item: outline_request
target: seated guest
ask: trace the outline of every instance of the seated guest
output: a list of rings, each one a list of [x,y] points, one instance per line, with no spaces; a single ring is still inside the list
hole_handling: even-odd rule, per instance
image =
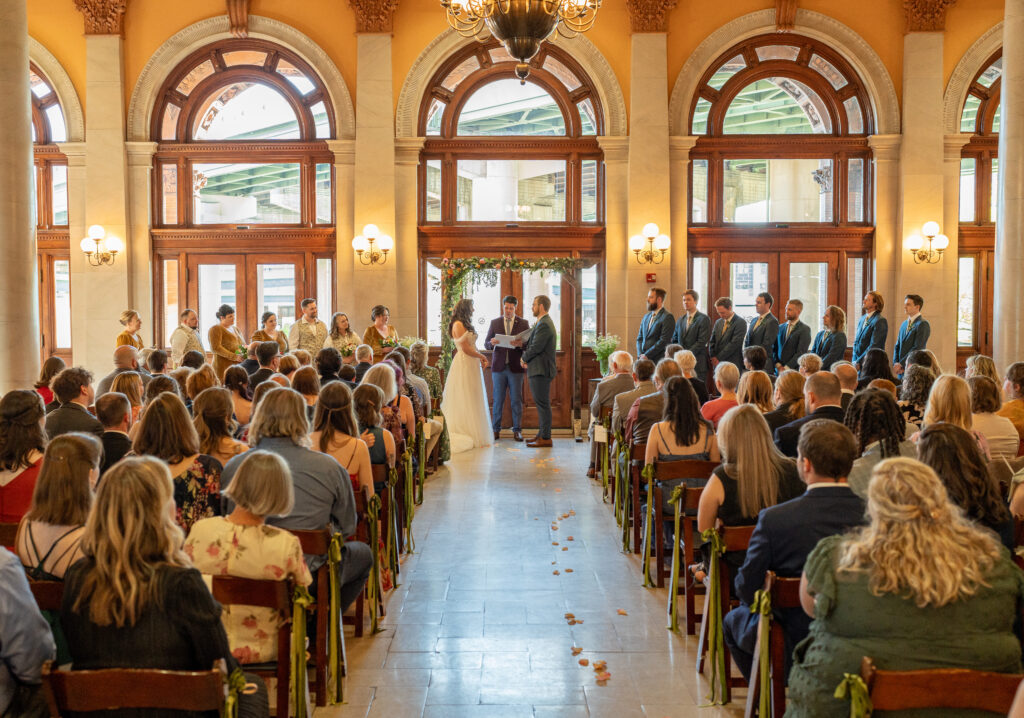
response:
[[[356,363],[355,367],[356,375],[354,380],[357,384],[361,383],[363,376],[372,365],[373,357],[373,348],[366,344],[361,344],[357,346],[355,351]]]
[[[973,418],[971,410],[971,399],[969,386],[963,378],[953,375],[941,375],[936,380],[929,395],[922,421],[922,428],[938,422],[949,422],[966,430],[974,436],[987,460],[991,459],[987,441],[983,435],[973,429]],[[911,437],[916,441],[917,437]]]
[[[111,384],[117,375],[124,372],[134,372],[140,375],[145,386],[152,378],[142,367],[139,360],[139,353],[133,346],[125,345],[117,348],[113,354],[114,370],[100,380],[96,390],[96,396],[101,396],[111,389]]]
[[[181,549],[183,534],[174,521],[173,486],[165,463],[151,458],[133,456],[114,466],[101,483],[81,544],[85,557],[66,573],[60,623],[66,636],[75,669],[133,668],[207,671],[217,662],[229,672],[239,665],[231,653],[221,617],[221,606],[213,599],[199,572]],[[257,694],[238,693],[239,716],[268,716],[266,688],[261,680],[247,675],[245,680],[258,686]]]
[[[316,403],[318,399],[321,386],[316,371],[311,367],[302,367],[293,374],[291,382],[291,387],[302,396],[307,406],[307,415],[311,418],[314,413]]]
[[[0,661],[0,716],[46,716],[50,715],[41,686],[41,672],[43,663],[56,658],[54,639],[47,621],[41,613],[30,589],[26,575],[17,557],[5,548],[0,547],[0,646],[4,647]]]
[[[127,398],[130,404],[131,422],[133,424],[138,421],[143,403],[143,396],[144,388],[139,374],[135,372],[125,372],[116,376],[111,384],[109,393],[119,393]]]
[[[104,430],[100,438],[102,445],[102,460],[99,471],[100,477],[132,450],[132,442],[128,435],[131,424],[131,406],[126,396],[117,392],[109,392],[96,401],[96,407],[97,417],[102,425]]]
[[[740,605],[725,616],[723,622],[725,642],[745,678],[750,680],[760,614],[750,610],[758,590],[763,586],[766,572],[771,571],[784,578],[800,577],[807,556],[822,538],[840,534],[862,523],[866,505],[846,484],[846,477],[857,454],[856,442],[848,429],[832,421],[813,420],[802,427],[798,444],[797,470],[808,490],[800,496],[767,508],[760,512],[743,564],[737,573],[735,583]],[[784,627],[787,669],[795,646],[806,637],[811,619],[799,608],[774,610],[772,619]]]
[[[370,440],[363,438],[368,447],[371,465],[378,464],[394,467],[396,458],[396,447],[393,435],[383,429],[381,411],[384,404],[384,393],[380,388],[372,384],[360,384],[353,393],[353,402],[361,438],[370,435]],[[375,485],[375,491],[381,491],[384,487],[383,482],[380,487]]]
[[[797,362],[799,372],[806,377],[808,377],[822,370],[822,365],[821,358],[817,355],[809,352],[800,356]]]
[[[196,350],[190,350],[184,353],[180,366],[193,370],[197,370],[206,363],[205,356],[203,352]]]
[[[966,366],[964,376],[968,380],[976,376],[983,376],[989,378],[996,383],[997,387],[1001,387],[1002,382],[992,358],[984,355],[976,354],[969,357],[966,361]]]
[[[278,344],[280,354],[286,354],[289,349],[289,341],[284,331],[278,328],[278,319],[275,313],[268,311],[262,314],[261,319],[261,328],[251,335],[250,342],[256,344],[263,342],[272,341]]]
[[[426,383],[430,396],[431,406],[439,405],[442,397],[443,389],[438,368],[428,365],[428,346],[423,342],[415,342],[410,348],[410,356],[409,369],[410,373],[423,379]],[[426,450],[427,457],[431,454],[435,445],[440,442],[439,461],[447,461],[450,457],[450,448],[447,425],[442,418],[434,420],[441,424],[441,432],[432,431],[427,443]],[[428,416],[441,416],[440,409],[428,411]],[[353,376],[351,381],[358,382],[356,368],[352,366]]]
[[[698,377],[696,373],[697,359],[692,351],[684,349],[675,353],[672,357],[679,366],[682,373],[683,378],[687,379],[696,392],[700,406],[708,401],[709,396],[706,383]]]
[[[995,532],[1010,552],[1014,550],[1014,527],[1013,520],[1001,495],[998,485],[988,470],[988,465],[970,434],[961,428],[945,421],[925,427],[918,440],[916,458],[933,469],[946,488],[950,500],[962,509],[966,517]]]
[[[863,498],[867,496],[869,482],[875,465],[887,458],[902,456],[913,458],[917,457],[917,449],[914,443],[906,438],[906,423],[895,400],[890,394],[880,390],[868,388],[857,393],[845,414],[844,422],[853,434],[857,442],[858,455],[848,476],[849,487],[859,496]]]
[[[664,412],[665,397],[664,392],[664,387],[670,377],[682,375],[679,367],[673,359],[663,358],[657,362],[654,374],[654,384],[656,391],[635,400],[625,417],[623,433],[624,437],[631,437],[631,442],[638,445],[645,443],[654,424],[662,419]]]
[[[764,347],[759,345],[753,345],[746,347],[743,351],[743,357],[744,369],[747,371],[765,371],[768,361],[768,356]]]
[[[668,358],[674,358],[676,353],[683,350],[682,344],[675,343],[671,343],[666,346],[664,356]]]
[[[899,394],[898,388],[893,382],[883,379],[875,379],[870,382],[867,388],[879,389],[888,393],[898,400]]]
[[[288,516],[271,518],[270,524],[286,529],[317,530],[330,526],[345,537],[355,535],[357,517],[352,486],[347,473],[334,458],[310,449],[309,425],[302,396],[292,389],[276,388],[265,396],[258,405],[249,429],[249,443],[252,448],[271,452],[281,457],[290,470],[295,491],[295,504]],[[341,610],[345,611],[362,591],[372,566],[372,555],[369,547],[360,541],[347,540],[341,550],[342,556],[339,571]],[[231,460],[225,468],[222,479],[229,486],[246,456],[240,455]],[[314,572],[328,560],[326,555],[306,557],[310,571]]]
[[[203,519],[194,524],[184,545],[184,550],[199,571],[208,576],[225,576],[261,580],[283,580],[308,587],[313,580],[304,559],[299,539],[287,531],[264,524],[267,516],[286,516],[291,513],[295,500],[290,471],[281,456],[264,451],[253,451],[246,455],[224,493],[235,505],[228,516]],[[221,616],[232,655],[245,664],[273,661],[278,658],[277,634],[283,619],[274,609],[242,605],[225,606]]]
[[[342,358],[340,352],[336,349],[332,347],[325,347],[319,351],[315,359],[315,367],[319,377],[321,387],[330,382],[335,381],[340,381],[340,377],[338,373],[342,365]]]
[[[348,473],[354,491],[364,490],[367,499],[374,494],[370,454],[366,444],[362,439],[355,413],[352,393],[347,386],[339,382],[332,382],[322,388],[317,404],[311,437],[313,448],[334,458]]]
[[[154,349],[149,355],[146,362],[146,367],[152,376],[162,375],[166,373],[169,367],[169,358],[166,351],[159,349]]]
[[[851,362],[842,361],[838,361],[832,364],[831,372],[839,379],[842,395],[842,399],[841,404],[843,409],[846,410],[857,390],[858,382],[858,375],[856,369]]]
[[[301,367],[298,358],[293,354],[288,354],[279,358],[278,372],[283,376],[290,380],[295,371]]]
[[[296,349],[291,353],[295,356],[299,363],[299,367],[308,366],[312,366],[312,356],[309,351],[301,349]]]
[[[60,407],[46,415],[45,420],[46,435],[51,439],[61,434],[76,431],[80,431],[101,436],[103,432],[102,425],[90,414],[88,407],[93,403],[95,396],[91,386],[93,375],[87,370],[80,367],[71,367],[63,370],[55,377],[51,385]]]
[[[914,364],[907,368],[901,384],[899,405],[907,422],[918,426],[922,423],[926,405],[933,385],[935,381],[935,377],[930,368],[918,364]]]
[[[185,394],[188,398],[191,404],[199,394],[207,389],[221,385],[211,365],[206,364],[199,369],[192,372],[186,380],[185,387]]]
[[[785,455],[795,458],[800,429],[803,424],[813,419],[829,419],[842,423],[844,415],[841,405],[841,391],[838,379],[833,374],[826,372],[817,372],[806,379],[804,386],[804,393],[806,413],[803,417],[776,429],[774,433],[775,445]]]
[[[55,397],[50,385],[53,378],[66,367],[64,360],[56,356],[50,356],[43,364],[41,369],[39,378],[34,386],[35,390],[39,393],[43,400],[44,406],[47,406],[55,401]],[[54,407],[60,406],[58,402]]]
[[[239,367],[230,367],[225,373],[223,385],[231,394],[234,417],[243,426],[249,424],[252,408],[252,397],[249,385],[249,376]]]
[[[803,391],[805,381],[805,377],[797,371],[787,369],[782,372],[776,380],[773,399],[774,410],[763,414],[772,435],[780,427],[804,416],[805,412],[805,403]]]
[[[133,453],[138,456],[149,455],[168,464],[173,484],[173,496],[177,508],[175,520],[187,531],[198,519],[220,515],[220,475],[223,467],[220,462],[208,455],[201,453],[199,437],[181,400],[168,392],[156,397],[143,415],[133,442]]]
[[[1010,419],[1017,431],[1020,439],[1020,448],[1018,455],[1024,454],[1024,362],[1016,362],[1008,367],[1003,388],[1005,399],[1003,406],[999,411],[998,415]]]
[[[591,442],[590,461],[587,476],[592,479],[596,476],[600,446],[602,450],[607,451],[607,445],[594,442],[594,434],[595,428],[600,422],[601,409],[613,407],[616,396],[622,393],[632,391],[634,387],[632,375],[633,361],[632,356],[627,352],[621,350],[612,353],[609,358],[610,366],[610,373],[600,381],[595,389],[590,402],[590,425],[588,429],[588,436]]]
[[[704,404],[701,409],[702,416],[712,422],[716,429],[721,418],[728,410],[738,405],[739,401],[736,392],[740,376],[738,368],[730,362],[721,362],[715,366],[714,375],[715,386],[720,396]]]
[[[404,346],[398,346],[393,349],[386,358],[391,359],[399,364],[407,383],[413,387],[420,400],[422,412],[417,412],[417,417],[429,417],[431,413],[431,399],[430,388],[426,381],[411,371],[411,350]],[[401,362],[397,361],[399,356],[403,358]]]
[[[987,376],[977,375],[967,380],[971,398],[972,429],[985,437],[992,459],[1015,459],[1018,453],[1019,439],[1016,429],[1011,421],[997,413],[1002,407],[999,385]]]
[[[678,376],[668,378],[663,390],[665,398],[662,420],[652,426],[646,442],[645,463],[652,464],[658,461],[675,461],[684,460],[717,461],[721,460],[712,423],[701,416],[696,394],[686,379]]]
[[[794,718],[845,718],[851,713],[848,701],[834,696],[845,674],[858,674],[863,657],[870,656],[880,669],[902,671],[919,669],[958,668],[1011,673],[1021,673],[1021,647],[1014,630],[1024,592],[1019,571],[991,532],[975,525],[949,499],[946,490],[932,469],[912,459],[894,458],[880,462],[868,487],[867,514],[870,524],[855,533],[823,539],[809,555],[802,576],[801,599],[806,612],[813,617],[808,638],[797,647],[790,676],[786,716]],[[975,715],[964,711],[952,711],[958,716]]]
[[[278,372],[280,364],[279,347],[277,342],[267,341],[258,343],[255,351],[258,362],[258,369],[250,373],[249,378],[249,387],[252,391],[258,384],[271,378],[274,374]]]
[[[178,384],[170,375],[161,375],[154,378],[146,387],[143,396],[143,409],[157,396],[162,393],[167,392],[177,395],[181,399],[181,395]],[[99,400],[96,405],[99,406]]]
[[[92,491],[98,480],[102,445],[92,434],[70,433],[54,439],[47,447],[44,463],[34,490],[31,507],[19,526],[17,540],[17,553],[32,580],[62,580],[68,568],[82,556],[80,545],[92,500]]]
[[[388,308],[384,305],[375,305],[371,310],[371,318],[372,324],[366,328],[362,340],[363,344],[369,345],[374,352],[382,350],[386,341],[390,347],[398,344],[398,335],[396,329],[389,325],[390,314]]]
[[[826,308],[822,318],[823,322],[823,329],[819,331],[812,343],[810,351],[820,357],[824,371],[830,371],[834,363],[843,359],[847,346],[847,338],[845,333],[846,323],[846,314],[839,306],[831,305]]]
[[[753,370],[744,373],[740,379],[737,391],[738,404],[751,404],[764,414],[774,411],[773,396],[773,389],[770,377],[762,370]]]
[[[269,392],[276,389],[283,388],[275,382],[267,380],[258,385],[253,393],[252,408],[253,416],[263,397]]]
[[[224,465],[233,457],[246,451],[249,446],[233,438],[238,427],[233,418],[233,407],[230,391],[220,387],[213,387],[203,391],[196,397],[193,407],[193,423],[199,439],[199,452],[208,455]]]
[[[908,354],[906,362],[906,367],[913,365],[921,366],[930,370],[935,377],[937,377],[942,374],[940,367],[938,367],[933,353],[926,350],[913,350]]]
[[[247,375],[251,375],[257,371],[260,367],[257,355],[257,350],[262,342],[257,340],[253,340],[247,345],[246,352],[246,358],[238,364],[234,365],[239,367],[246,371]]]
[[[389,363],[383,362],[375,365],[364,375],[363,382],[376,385],[384,391],[385,401],[382,411],[382,427],[393,434],[397,445],[410,436],[414,426],[414,414],[411,402],[408,397],[399,394],[396,378],[397,374],[395,367]]]
[[[188,404],[189,403],[185,394],[185,388],[188,377],[196,370],[183,366],[171,371],[168,375],[175,383],[177,388],[176,391],[180,397]]]
[[[11,390],[0,399],[0,523],[18,523],[29,509],[40,470],[47,441],[47,436],[42,425],[44,414],[42,399],[37,392],[30,390]]]
[[[635,389],[617,395],[614,400],[612,418],[612,431],[616,434],[622,431],[624,422],[635,401],[640,398],[656,392],[657,388],[652,380],[655,370],[655,365],[653,361],[646,359],[639,359],[634,362],[632,376]]]
[[[931,349],[925,349],[921,352],[928,357],[929,364],[936,377],[940,376],[944,373],[937,357]],[[908,357],[908,363],[915,363],[915,359],[912,357]]]
[[[863,389],[876,379],[883,379],[896,385],[898,381],[892,372],[890,359],[883,349],[869,349],[861,363],[857,389]]]
[[[354,380],[356,375],[355,366],[348,364],[343,364],[338,373],[340,380],[346,384],[351,390],[357,385]]]

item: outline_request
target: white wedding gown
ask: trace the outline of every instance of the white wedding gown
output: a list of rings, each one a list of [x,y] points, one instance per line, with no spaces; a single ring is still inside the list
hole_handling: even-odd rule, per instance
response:
[[[467,346],[475,346],[477,335],[473,331],[468,331],[458,339],[454,339],[457,348],[446,378],[441,407],[449,431],[451,454],[493,445],[493,434],[480,360],[464,353]]]

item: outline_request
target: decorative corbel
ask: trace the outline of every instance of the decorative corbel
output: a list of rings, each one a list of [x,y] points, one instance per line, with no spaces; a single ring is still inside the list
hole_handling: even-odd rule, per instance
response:
[[[907,23],[906,32],[944,32],[946,11],[955,4],[957,0],[903,0]]]
[[[230,25],[230,32],[233,37],[240,38],[248,38],[248,26],[249,0],[227,0],[227,13]]]
[[[123,35],[123,17],[126,10],[127,0],[74,0],[75,8],[83,14],[86,35]]]
[[[776,0],[776,30],[780,33],[791,32],[795,26],[797,7],[797,0]]]
[[[677,0],[627,0],[627,10],[630,17],[631,33],[658,33],[667,31],[667,25],[668,13],[677,5]]]
[[[362,33],[389,33],[393,31],[393,14],[398,9],[399,0],[350,0],[349,4],[355,12],[357,32]]]

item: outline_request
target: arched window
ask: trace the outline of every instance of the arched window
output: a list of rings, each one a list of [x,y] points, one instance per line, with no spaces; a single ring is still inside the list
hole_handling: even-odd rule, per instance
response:
[[[804,303],[803,321],[819,329],[825,307],[832,303],[846,308],[852,322],[859,314],[860,300],[866,290],[873,233],[870,136],[874,125],[869,96],[857,73],[846,60],[818,40],[793,34],[773,34],[748,39],[720,55],[701,78],[690,106],[689,126],[698,139],[691,153],[691,223],[688,240],[692,283],[698,291],[705,311],[718,296],[731,296],[741,317],[755,316],[754,298],[766,290],[777,299],[773,310],[780,316],[787,298],[800,298]]]
[[[327,90],[315,70],[294,52],[264,39],[218,41],[190,55],[165,78],[151,121],[151,137],[159,143],[154,166],[153,245],[158,272],[157,303],[162,309],[157,331],[166,341],[178,321],[178,313],[186,306],[199,310],[202,333],[216,321],[215,310],[222,303],[236,304],[238,323],[246,334],[259,328],[259,319],[265,311],[274,312],[285,330],[295,320],[302,297],[318,297],[320,314],[329,314],[333,307],[334,240],[333,155],[325,141],[336,136],[334,112]]]

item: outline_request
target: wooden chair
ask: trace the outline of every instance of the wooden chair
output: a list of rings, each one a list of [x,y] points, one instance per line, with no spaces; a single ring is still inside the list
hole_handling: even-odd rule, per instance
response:
[[[379,493],[381,501],[379,520],[382,531],[379,538],[387,545],[388,536],[385,532],[390,532],[391,539],[397,547],[397,524],[394,514],[394,507],[391,500],[391,493],[385,489]],[[381,464],[376,464],[371,466],[373,473],[374,486],[388,483],[388,466]],[[397,580],[398,568],[398,563],[396,561],[395,574],[392,578],[393,582]],[[371,547],[375,551],[379,549],[376,547]]]
[[[63,581],[40,581],[29,579],[29,587],[38,606],[41,611],[53,611],[59,613],[61,609],[64,585]]]
[[[758,662],[761,650],[761,636],[759,632],[754,651],[754,663],[752,668],[750,686],[748,690],[745,714],[745,718],[751,718],[758,713],[758,704],[761,690],[771,690],[771,716],[760,716],[760,718],[782,718],[785,711],[786,699],[786,686],[785,665],[786,659],[785,632],[782,626],[772,619],[769,636],[770,686],[761,686]],[[769,594],[773,612],[782,609],[801,608],[799,592],[800,578],[781,578],[771,571],[767,571],[763,590]]]
[[[11,548],[15,547],[18,528],[19,524],[15,523],[0,523],[0,546]]]
[[[316,594],[314,598],[316,609],[315,642],[315,650],[312,661],[316,667],[315,676],[311,683],[311,688],[314,692],[316,705],[321,707],[327,705],[328,654],[330,621],[330,564],[326,561],[316,570]],[[318,530],[291,530],[299,539],[304,554],[321,556],[328,553],[331,540],[331,532],[325,528]],[[341,665],[336,667],[343,677],[347,672],[347,660],[344,638],[344,631],[340,631],[340,643],[339,648]],[[359,621],[356,625],[358,635],[362,635],[362,623],[360,609],[361,596],[357,601],[357,614]],[[342,696],[336,697],[341,702]]]
[[[646,443],[636,444],[630,440],[629,462],[628,469],[630,473],[630,497],[633,527],[633,553],[640,553],[642,544],[642,524],[640,508],[641,476],[641,471],[644,465],[646,456]]]
[[[899,671],[878,670],[871,657],[863,657],[860,674],[867,687],[874,710],[885,711],[938,708],[948,708],[964,710],[983,710],[1002,715],[1009,712],[1019,685],[1024,678],[1023,674],[1008,674],[962,669],[942,669]]]
[[[684,479],[692,479],[707,480],[720,463],[709,461],[687,460],[654,462],[655,472],[653,486],[653,497],[648,496],[648,500],[653,502],[653,514],[655,522],[652,533],[655,544],[655,570],[656,585],[659,589],[664,586],[664,579],[667,574],[664,546],[664,534],[665,508],[661,489],[663,482]],[[692,524],[694,519],[683,516],[683,521]],[[677,542],[680,537],[673,537]],[[643,560],[649,560],[646,555]]]
[[[610,489],[612,497],[614,494],[614,482],[609,480],[611,458],[610,451],[612,445],[610,433],[611,418],[613,407],[601,407],[597,422],[606,429],[608,440],[601,442],[594,442],[604,445],[597,450],[603,453],[597,454],[601,463],[599,467],[600,472],[600,476],[604,490],[604,497],[606,501]]]
[[[435,444],[428,457],[427,464],[427,472],[431,474],[435,473],[439,467],[440,445],[440,439]],[[440,399],[432,399],[432,414],[440,413]]]
[[[148,669],[112,669],[69,671],[56,670],[54,661],[46,661],[42,668],[42,685],[52,718],[57,718],[70,712],[86,712],[123,709],[169,709],[195,712],[220,711],[224,703],[225,675],[216,668],[206,671],[175,671]]]
[[[399,555],[404,553],[405,538],[404,533],[406,506],[406,482],[413,481],[413,477],[407,475],[405,462],[401,458],[407,449],[407,442],[404,438],[401,442],[396,442],[396,468],[398,476],[398,481],[395,487],[395,502],[391,513],[396,526],[397,551]]]
[[[244,605],[268,608],[277,611],[287,619],[278,630],[278,658],[274,662],[243,664],[245,670],[260,676],[276,678],[276,716],[289,716],[289,704],[291,661],[291,623],[292,607],[291,586],[290,582],[261,580],[215,575],[212,579],[211,593],[215,599],[225,606]]]

